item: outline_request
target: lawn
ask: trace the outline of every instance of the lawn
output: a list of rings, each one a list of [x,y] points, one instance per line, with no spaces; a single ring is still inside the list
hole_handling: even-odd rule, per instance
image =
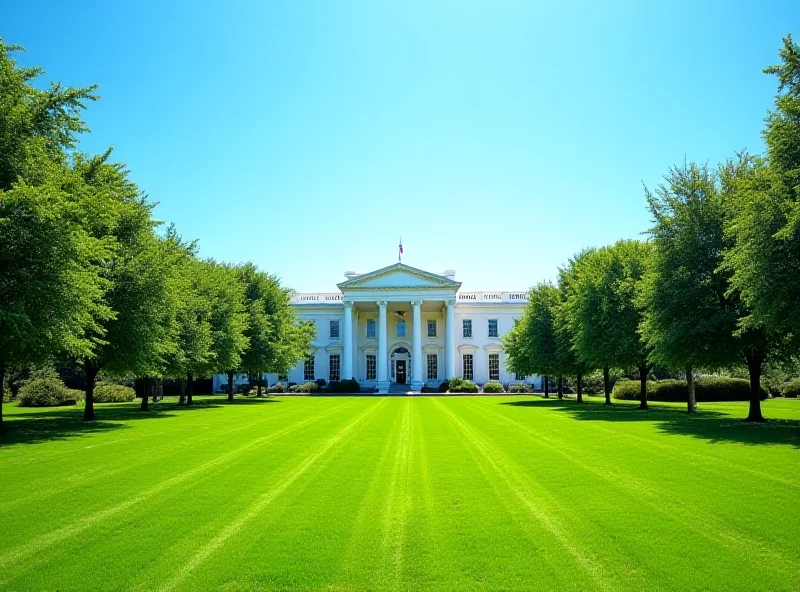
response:
[[[647,413],[618,402],[609,409],[593,399],[585,404],[534,397],[287,398],[237,400],[234,404],[206,397],[191,409],[160,401],[149,414],[138,413],[136,404],[99,405],[96,424],[82,423],[79,409],[25,409],[6,404],[7,432],[0,439],[0,590],[220,590],[327,589],[782,590],[800,590],[800,401],[772,400],[763,403],[769,425],[743,424],[747,404],[705,404],[697,417],[688,417],[679,405],[657,404]]]

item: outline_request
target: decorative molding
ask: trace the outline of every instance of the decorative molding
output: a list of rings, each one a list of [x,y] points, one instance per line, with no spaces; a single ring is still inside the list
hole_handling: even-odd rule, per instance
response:
[[[410,303],[412,307],[421,307],[421,306],[423,302],[420,300],[414,300],[416,301],[411,301]]]
[[[338,288],[356,289],[362,287],[365,282],[385,276],[398,271],[405,272],[415,276],[420,277],[435,283],[437,288],[446,287],[460,287],[461,283],[446,277],[409,266],[402,263],[396,263],[389,266],[354,277],[338,284]],[[371,289],[374,287],[366,287]]]
[[[352,309],[354,304],[354,302],[352,301],[343,301],[343,303],[344,307]]]

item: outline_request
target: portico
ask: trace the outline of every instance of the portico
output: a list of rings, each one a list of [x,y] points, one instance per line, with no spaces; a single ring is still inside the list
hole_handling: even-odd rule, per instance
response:
[[[342,378],[353,378],[362,374],[364,382],[374,381],[379,392],[387,392],[392,384],[408,384],[409,390],[420,391],[425,381],[423,349],[427,344],[429,351],[439,350],[437,343],[443,336],[445,348],[441,352],[446,364],[443,379],[452,378],[455,366],[454,311],[457,291],[462,284],[448,277],[417,270],[399,263],[368,274],[347,276],[347,280],[339,284],[344,310]],[[364,337],[360,348],[356,348],[354,335]],[[423,342],[423,316],[426,320],[426,338]],[[373,356],[375,361],[374,376],[371,359],[366,356]],[[363,356],[363,373],[361,366]]]

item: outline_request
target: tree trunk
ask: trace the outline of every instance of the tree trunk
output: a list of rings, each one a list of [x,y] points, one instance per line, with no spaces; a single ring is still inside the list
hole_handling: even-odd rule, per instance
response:
[[[186,385],[186,405],[193,405],[193,375],[191,374],[187,374]]]
[[[688,394],[687,411],[691,414],[696,412],[696,408],[695,387],[693,377],[693,370],[691,366],[688,366],[686,370],[687,384]]]
[[[543,387],[544,395],[545,398],[549,398],[549,381],[548,376],[545,375],[543,378],[544,383]]]
[[[583,386],[582,382],[583,378],[582,374],[578,374],[576,378],[576,384],[577,400],[578,404],[583,402],[582,393]]]
[[[746,353],[745,358],[747,362],[750,380],[750,399],[749,414],[745,421],[752,422],[764,422],[766,421],[762,414],[761,407],[761,389],[760,384],[763,362],[763,355],[757,349],[753,348]]]
[[[180,385],[180,389],[181,391],[179,397],[179,405],[184,405],[186,400],[185,396],[186,390],[186,381],[182,380]]]
[[[559,400],[563,400],[563,376],[559,375],[557,381],[557,391]]]
[[[94,366],[89,359],[84,359],[84,370],[86,375],[85,398],[84,420],[90,421],[95,419],[93,395],[95,384],[95,380],[99,370],[99,368]]]
[[[649,372],[649,366],[645,365],[638,366],[638,370],[640,374],[640,403],[639,410],[648,410],[647,391],[647,379]]]
[[[611,405],[611,395],[610,374],[610,370],[608,366],[604,366],[603,371],[604,386],[605,402],[606,405]]]
[[[148,397],[149,397],[151,385],[151,378],[145,378],[141,380],[142,384],[141,393],[142,403],[141,401],[140,411],[149,411]]]
[[[5,369],[5,361],[0,358],[0,432],[4,431],[3,430],[3,409],[4,391]]]
[[[263,376],[261,372],[258,373],[257,382],[257,397],[261,397],[262,395],[262,376]]]
[[[234,372],[235,371],[231,370],[227,372],[228,384],[228,395],[227,400],[232,402],[234,399]]]

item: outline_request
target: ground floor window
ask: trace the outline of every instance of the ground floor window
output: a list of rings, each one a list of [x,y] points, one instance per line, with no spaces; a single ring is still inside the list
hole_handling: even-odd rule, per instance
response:
[[[499,356],[498,352],[493,354],[489,354],[489,380],[499,380],[500,371],[499,368]]]
[[[340,357],[337,353],[333,355],[330,355],[329,362],[329,381],[340,381]]]
[[[313,354],[304,360],[304,381],[315,381],[315,360]]]
[[[366,354],[366,380],[376,380],[376,355],[372,354]]]
[[[462,359],[463,365],[462,378],[466,380],[473,380],[473,354],[464,354]]]
[[[435,354],[427,354],[427,380],[436,380],[438,377],[438,356]]]
[[[278,381],[281,382],[288,382],[288,374],[278,374]]]
[[[519,381],[523,381],[526,380],[527,376],[525,374],[515,373],[515,380]]]

